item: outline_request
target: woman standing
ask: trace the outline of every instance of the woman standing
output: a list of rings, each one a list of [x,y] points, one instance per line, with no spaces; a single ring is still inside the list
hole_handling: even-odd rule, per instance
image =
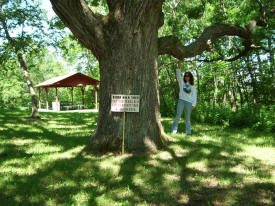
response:
[[[176,73],[177,80],[179,84],[179,99],[177,107],[177,113],[172,126],[171,131],[172,134],[176,134],[178,129],[178,123],[184,109],[185,113],[186,134],[189,135],[191,134],[191,122],[190,118],[191,114],[191,111],[195,108],[197,99],[196,89],[194,85],[194,80],[193,76],[191,72],[186,72],[183,76],[180,69],[180,66],[181,62],[178,62],[177,66]]]

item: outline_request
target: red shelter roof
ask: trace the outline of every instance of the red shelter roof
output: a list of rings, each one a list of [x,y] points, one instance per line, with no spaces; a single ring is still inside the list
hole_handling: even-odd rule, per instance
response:
[[[95,86],[99,84],[101,82],[97,80],[78,72],[76,73],[74,73],[56,77],[53,78],[45,81],[36,85],[35,87],[41,88],[52,87],[71,87],[82,86],[91,85]]]

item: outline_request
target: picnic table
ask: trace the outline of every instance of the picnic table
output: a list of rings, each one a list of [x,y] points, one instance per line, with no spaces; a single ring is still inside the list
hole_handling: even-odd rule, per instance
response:
[[[84,109],[84,105],[82,104],[78,104],[80,103],[76,104],[72,104],[69,102],[62,102],[61,105],[61,110],[80,110]]]

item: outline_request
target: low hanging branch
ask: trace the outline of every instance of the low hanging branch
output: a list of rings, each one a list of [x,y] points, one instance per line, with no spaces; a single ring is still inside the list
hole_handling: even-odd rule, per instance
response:
[[[252,36],[250,31],[244,28],[235,25],[223,24],[215,24],[205,29],[200,37],[194,42],[187,46],[184,46],[178,38],[174,36],[168,36],[159,38],[158,43],[158,47],[159,55],[165,54],[169,54],[181,60],[185,58],[193,57],[201,54],[205,51],[212,51],[213,45],[216,39],[226,35],[231,36],[238,36],[244,39],[243,46],[244,44],[244,50],[242,51],[236,56],[231,59],[226,59],[222,57],[217,60],[233,61],[238,59],[243,56],[247,54],[250,49],[251,51],[252,41]]]

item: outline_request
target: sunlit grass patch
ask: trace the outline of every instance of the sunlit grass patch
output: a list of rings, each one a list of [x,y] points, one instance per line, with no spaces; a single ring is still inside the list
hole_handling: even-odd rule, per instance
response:
[[[251,145],[244,148],[244,152],[241,154],[245,155],[256,158],[256,159],[260,160],[265,163],[268,164],[275,166],[275,148],[270,147],[266,147],[258,146]]]

